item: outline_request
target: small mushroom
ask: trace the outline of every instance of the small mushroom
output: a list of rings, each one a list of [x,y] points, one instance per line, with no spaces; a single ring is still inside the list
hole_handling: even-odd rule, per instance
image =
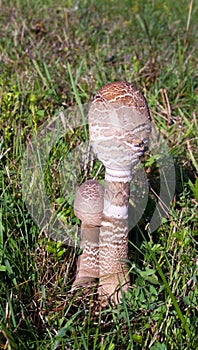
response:
[[[105,185],[103,217],[100,230],[99,247],[99,264],[100,282],[99,293],[107,297],[111,297],[121,286],[123,291],[127,291],[129,282],[128,271],[126,264],[128,256],[128,205],[130,193],[130,182],[132,178],[134,164],[135,166],[139,160],[139,157],[143,154],[149,141],[150,127],[150,114],[146,100],[142,93],[135,87],[127,82],[116,82],[106,85],[100,89],[94,98],[91,104],[88,116],[89,120],[89,129],[90,141],[94,152],[105,167]],[[117,301],[122,296],[120,291],[117,295]]]
[[[88,180],[79,187],[76,193],[74,203],[74,212],[77,217],[81,220],[81,242],[80,246],[82,250],[82,254],[78,257],[77,273],[76,278],[73,284],[72,289],[74,289],[78,286],[88,286],[94,283],[98,280],[99,276],[99,234],[103,211],[104,188],[101,184],[94,180]]]

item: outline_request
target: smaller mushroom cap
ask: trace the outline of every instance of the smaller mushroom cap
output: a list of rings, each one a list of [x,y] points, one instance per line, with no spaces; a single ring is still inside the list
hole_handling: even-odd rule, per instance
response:
[[[74,203],[74,212],[77,217],[82,221],[84,225],[93,226],[100,226],[101,224],[103,209],[104,192],[104,188],[101,184],[94,180],[88,180],[79,187],[76,193]]]

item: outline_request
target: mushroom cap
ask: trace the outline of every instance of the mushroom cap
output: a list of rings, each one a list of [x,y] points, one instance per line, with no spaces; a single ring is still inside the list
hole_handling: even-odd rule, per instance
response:
[[[126,170],[130,172],[132,167],[132,163],[136,163],[138,158],[143,154],[149,141],[149,137],[151,129],[150,122],[150,114],[146,99],[140,91],[134,86],[127,82],[123,82],[121,81],[108,84],[101,88],[94,98],[91,104],[88,116],[89,120],[89,128],[90,140],[94,151],[105,166],[107,168],[117,171],[122,167],[123,171]]]
[[[101,224],[103,209],[104,192],[104,188],[101,184],[94,180],[88,180],[82,184],[78,189],[75,196],[74,203],[74,212],[77,217],[82,221],[84,225],[91,226],[100,226]]]

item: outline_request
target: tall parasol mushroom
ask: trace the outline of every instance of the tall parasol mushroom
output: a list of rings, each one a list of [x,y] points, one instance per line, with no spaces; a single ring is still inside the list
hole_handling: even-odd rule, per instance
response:
[[[90,141],[94,152],[105,167],[105,184],[103,216],[100,230],[99,247],[99,265],[100,283],[99,292],[106,297],[111,297],[122,286],[123,291],[127,290],[129,281],[126,263],[128,252],[128,204],[130,193],[130,182],[132,178],[134,167],[145,150],[149,140],[150,129],[150,114],[146,100],[142,93],[135,87],[129,83],[120,81],[108,84],[101,88],[94,98],[91,104],[88,116],[89,120],[89,127]],[[116,298],[120,299],[121,293]]]

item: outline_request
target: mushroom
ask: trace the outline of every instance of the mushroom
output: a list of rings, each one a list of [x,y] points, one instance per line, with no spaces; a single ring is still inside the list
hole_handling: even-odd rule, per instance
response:
[[[78,259],[77,270],[77,275],[72,287],[72,290],[79,286],[84,286],[92,284],[96,282],[99,277],[99,254],[98,250],[99,242],[99,228],[101,224],[103,210],[104,188],[101,184],[94,180],[88,180],[79,187],[76,193],[74,203],[74,212],[77,217],[81,220],[81,242],[80,246],[83,251]]]
[[[134,167],[145,150],[149,140],[150,129],[150,115],[146,99],[138,89],[129,83],[120,81],[108,84],[101,88],[93,99],[88,113],[90,142],[94,152],[105,167],[105,184],[103,216],[100,230],[99,247],[99,272],[100,276],[99,293],[106,297],[116,298],[115,291],[118,291],[117,302],[121,298],[121,289],[127,292],[129,281],[127,264],[128,250],[128,207],[130,192],[130,180],[131,182]]]

